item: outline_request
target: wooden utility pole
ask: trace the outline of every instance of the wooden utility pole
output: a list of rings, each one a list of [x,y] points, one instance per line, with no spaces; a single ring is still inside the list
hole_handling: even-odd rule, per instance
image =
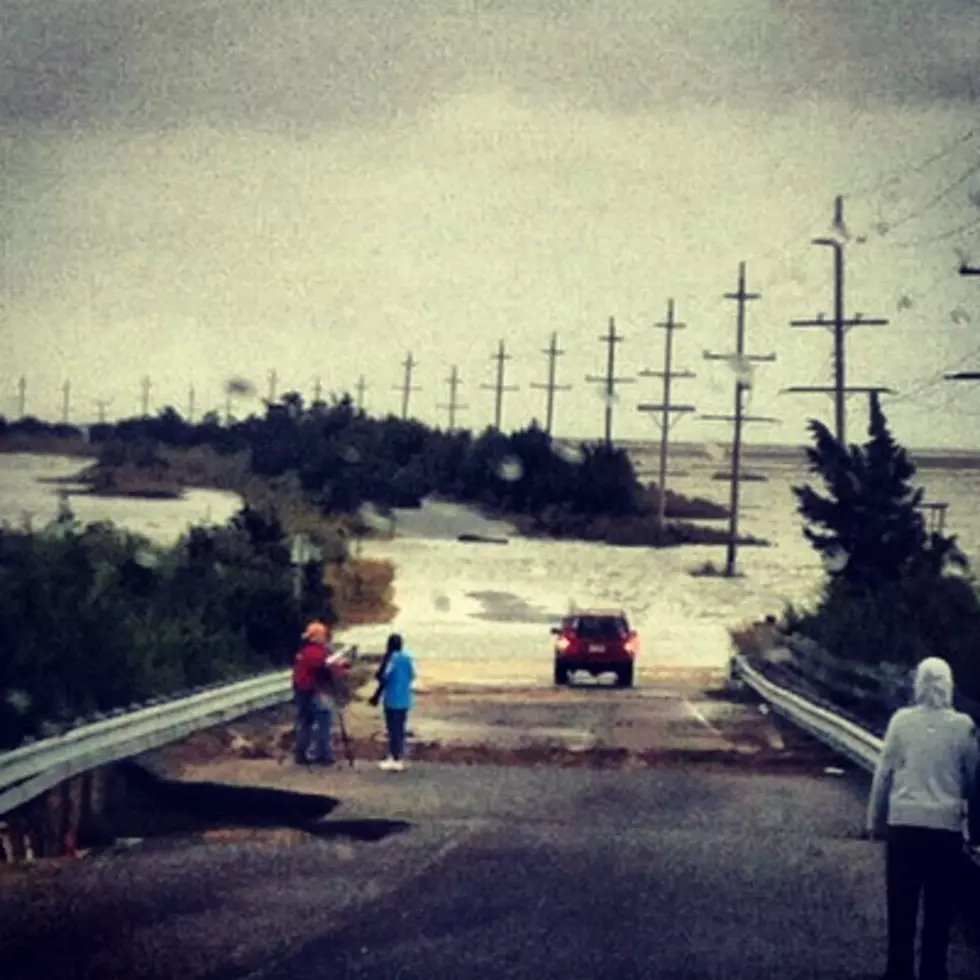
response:
[[[673,378],[694,378],[695,374],[690,371],[672,371],[673,337],[674,331],[685,328],[686,324],[676,322],[674,318],[674,301],[671,297],[668,301],[666,321],[653,326],[665,330],[664,368],[660,371],[644,370],[639,372],[639,377],[660,377],[663,383],[661,404],[641,403],[637,411],[659,413],[660,443],[660,450],[658,484],[658,527],[663,528],[665,523],[667,491],[666,490],[669,428],[672,422],[672,413],[688,413],[696,411],[693,405],[675,405],[671,403],[671,382]]]
[[[457,400],[458,387],[462,384],[458,376],[457,365],[452,365],[450,376],[446,380],[450,390],[450,399],[448,404],[439,407],[448,409],[448,431],[451,435],[455,430],[456,416],[457,411],[464,410],[469,407],[465,405],[459,404]]]
[[[70,397],[71,385],[70,380],[66,380],[62,387],[63,402],[62,405],[62,420],[64,424],[68,424],[70,417]]]
[[[27,382],[25,376],[21,376],[18,383],[18,417],[22,419],[26,417],[26,396]]]
[[[322,402],[322,383],[320,378],[316,378],[313,388],[313,404],[319,404]]]
[[[356,386],[357,394],[356,406],[359,412],[363,412],[364,408],[364,394],[367,387],[364,376],[361,375]]]
[[[821,313],[813,320],[791,320],[792,327],[832,327],[834,343],[834,384],[830,386],[794,386],[784,389],[784,393],[829,393],[834,395],[835,427],[835,436],[840,445],[846,445],[845,399],[847,394],[879,392],[894,393],[891,389],[883,387],[847,386],[845,376],[845,333],[851,326],[870,326],[887,325],[889,321],[883,318],[865,318],[859,313],[852,319],[846,319],[844,313],[844,243],[838,239],[826,238],[812,239],[812,244],[832,248],[834,252],[834,318],[828,322]],[[835,201],[834,228],[844,230],[843,198],[838,195]]]
[[[531,388],[547,391],[545,430],[549,438],[552,434],[554,418],[554,396],[556,391],[571,389],[572,385],[557,385],[556,380],[556,364],[558,356],[562,355],[566,352],[558,348],[557,333],[552,332],[549,347],[541,352],[548,355],[549,362],[547,383],[530,383]]]
[[[269,389],[268,400],[269,404],[274,404],[276,400],[278,376],[276,370],[272,369],[268,375]]]
[[[745,262],[739,264],[738,289],[736,293],[726,293],[725,298],[737,301],[736,348],[733,354],[720,354],[704,351],[705,360],[724,360],[731,363],[736,372],[734,403],[734,415],[702,415],[702,419],[708,421],[728,421],[734,423],[731,456],[730,493],[730,523],[725,572],[726,578],[735,575],[738,528],[741,467],[742,432],[744,424],[751,422],[778,422],[775,418],[744,415],[744,392],[753,385],[751,381],[745,379],[745,368],[752,363],[776,361],[775,353],[764,355],[745,354],[745,305],[747,301],[759,299],[761,294],[745,292]]]
[[[505,352],[504,340],[500,340],[496,355],[492,355],[491,359],[497,362],[496,382],[492,385],[483,384],[481,388],[495,391],[495,399],[494,428],[501,432],[502,416],[503,394],[506,391],[514,391],[518,390],[517,386],[509,386],[504,383],[505,362],[512,357]]]
[[[607,366],[605,376],[585,376],[588,382],[601,382],[604,386],[605,417],[604,434],[604,440],[607,448],[612,448],[612,427],[613,409],[616,396],[616,385],[626,383],[633,383],[635,378],[616,378],[615,373],[615,345],[626,338],[616,334],[614,317],[610,316],[608,328],[606,335],[600,335],[598,339],[607,345]]]
[[[141,384],[142,390],[142,414],[143,418],[147,418],[149,415],[149,406],[150,392],[152,385],[151,379],[146,375],[142,380]]]
[[[396,386],[396,390],[402,391],[402,400],[401,417],[403,420],[408,418],[408,413],[410,394],[421,389],[412,386],[412,375],[414,367],[418,366],[418,362],[415,361],[411,352],[409,351],[403,363],[404,371],[404,381],[401,387]]]
[[[188,414],[187,418],[188,422],[193,422],[195,411],[195,388],[193,384],[190,384],[188,390]]]
[[[98,410],[98,420],[99,424],[105,424],[106,420],[106,410],[110,401],[103,399],[97,399],[95,403]]]

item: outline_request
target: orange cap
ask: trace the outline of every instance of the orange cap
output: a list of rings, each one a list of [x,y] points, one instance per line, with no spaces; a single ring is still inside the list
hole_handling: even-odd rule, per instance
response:
[[[326,642],[330,635],[329,627],[324,623],[320,621],[314,621],[309,623],[302,635],[302,639],[317,642]]]

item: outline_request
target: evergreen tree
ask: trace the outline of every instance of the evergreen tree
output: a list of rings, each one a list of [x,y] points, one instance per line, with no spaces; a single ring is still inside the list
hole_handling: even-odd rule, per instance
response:
[[[822,495],[809,486],[793,487],[799,510],[806,522],[804,536],[823,557],[831,559],[840,554],[839,567],[828,563],[835,580],[854,586],[877,588],[888,583],[921,576],[938,577],[952,564],[966,568],[966,560],[957,547],[955,538],[927,532],[920,508],[923,491],[910,483],[916,469],[905,450],[893,439],[876,393],[871,394],[868,440],[864,447],[841,445],[821,422],[812,419],[808,427],[815,444],[806,450],[811,473],[822,478],[827,492]]]

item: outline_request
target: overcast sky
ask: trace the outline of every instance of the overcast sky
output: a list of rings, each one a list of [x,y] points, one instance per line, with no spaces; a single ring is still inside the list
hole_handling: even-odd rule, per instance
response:
[[[701,353],[734,348],[737,263],[747,261],[748,287],[763,294],[748,310],[747,347],[779,358],[757,369],[750,410],[783,420],[747,430],[752,441],[798,442],[811,414],[830,420],[830,398],[778,394],[785,385],[830,383],[831,334],[821,329],[791,329],[789,319],[832,313],[832,255],[809,239],[831,233],[834,196],[845,195],[848,313],[890,318],[889,326],[854,329],[847,343],[849,381],[898,388],[885,409],[905,444],[980,447],[980,384],[931,383],[945,368],[980,367],[980,280],[957,275],[961,257],[980,265],[980,4],[975,0],[650,0],[417,0],[411,4],[368,0],[0,0],[0,160],[2,411],[15,411],[18,377],[26,375],[28,412],[58,419],[63,382],[72,381],[72,420],[91,420],[103,398],[112,417],[139,413],[142,376],[152,378],[152,406],[186,409],[188,385],[196,386],[198,411],[224,405],[223,384],[232,376],[248,377],[264,395],[274,368],[280,389],[341,391],[365,374],[369,411],[399,411],[403,358],[416,357],[412,415],[444,423],[449,366],[458,364],[468,424],[481,428],[493,417],[494,351],[502,338],[508,350],[504,426],[543,417],[547,343],[554,330],[566,352],[558,364],[557,434],[593,437],[603,430],[599,386],[584,380],[606,366],[602,335],[611,314],[625,339],[617,348],[617,374],[662,368],[664,313],[670,296],[687,329],[676,334],[674,367],[699,373],[674,385],[677,398],[708,414],[730,411],[734,373]],[[623,386],[614,426],[621,437],[655,437],[657,429],[635,404],[661,400],[655,380]],[[677,439],[728,439],[727,427],[689,417],[676,424]],[[867,410],[855,397],[849,436],[861,437]]]

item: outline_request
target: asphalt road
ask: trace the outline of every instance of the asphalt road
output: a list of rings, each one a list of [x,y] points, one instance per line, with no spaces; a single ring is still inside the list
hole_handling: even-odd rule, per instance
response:
[[[306,826],[317,833],[205,843],[179,836],[37,872],[0,887],[0,978],[131,978],[197,980],[402,980],[635,978],[754,978],[870,978],[881,974],[884,931],[882,846],[859,839],[867,779],[859,775],[812,777],[669,771],[608,771],[419,765],[400,775],[360,771],[301,777],[302,789],[319,786],[321,816]],[[958,935],[951,956],[951,980],[980,976],[978,954]],[[374,842],[348,838],[399,827],[402,820],[411,825]],[[242,789],[240,815],[249,812],[251,790]],[[284,794],[279,805],[284,814],[296,808]],[[218,825],[228,814],[211,813]]]

